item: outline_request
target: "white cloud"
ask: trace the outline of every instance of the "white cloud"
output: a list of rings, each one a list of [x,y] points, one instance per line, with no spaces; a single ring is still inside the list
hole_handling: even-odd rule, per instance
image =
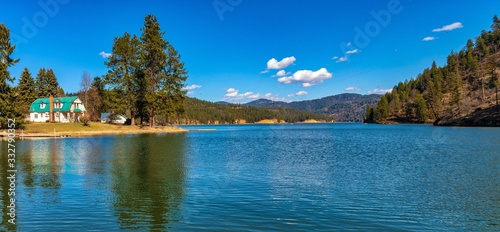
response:
[[[230,88],[226,90],[225,98],[226,97],[230,98],[238,96],[238,90],[237,90],[233,88]]]
[[[430,37],[426,37],[421,40],[423,41],[432,41],[437,39],[439,38],[435,37],[429,36]]]
[[[383,94],[387,93],[392,92],[393,89],[376,89],[368,91],[368,94]]]
[[[275,76],[274,74],[273,77],[282,77],[287,75],[290,74],[285,71],[285,70],[281,70],[277,72]]]
[[[348,60],[348,57],[346,56],[342,57],[341,57],[335,62],[339,63],[340,62],[344,62]]]
[[[279,78],[278,81],[281,83],[287,84],[296,83],[302,83],[302,87],[309,87],[323,82],[324,80],[332,78],[332,73],[328,72],[326,68],[322,68],[316,71],[306,70],[301,70],[296,72],[291,76],[287,76]]]
[[[359,92],[361,90],[359,88],[355,87],[348,87],[344,89],[347,91]]]
[[[238,96],[242,98],[255,99],[260,98],[261,95],[258,93],[249,92],[245,92],[245,93],[240,95]]]
[[[337,56],[335,56],[331,59],[336,60],[340,58]]]
[[[346,52],[346,55],[351,54],[355,54],[360,52],[360,50],[358,49],[352,49],[354,50],[350,50]]]
[[[456,29],[463,28],[463,26],[461,22],[457,22],[447,25],[444,26],[440,28],[433,29],[432,32],[438,32],[447,31],[451,31]]]
[[[302,96],[309,94],[307,93],[309,92],[303,91],[299,91],[299,92],[291,94],[286,95],[289,97]]]
[[[112,54],[111,53],[107,53],[103,51],[98,54],[103,58],[109,58]]]
[[[183,89],[184,90],[190,91],[201,88],[203,86],[199,85],[196,85],[195,84],[188,86],[184,86]]]
[[[301,96],[306,95],[309,93],[305,91],[300,91],[296,93],[297,96]]]
[[[274,58],[270,59],[267,63],[267,70],[276,69],[284,69],[289,66],[293,64],[296,60],[297,59],[293,56],[289,57],[287,57],[283,59],[280,61],[278,61]]]
[[[259,93],[250,92],[250,91],[240,94],[238,90],[233,88],[230,88],[226,90],[226,94],[224,96],[223,100],[236,101],[244,99],[257,99],[262,97],[263,96]]]
[[[278,94],[267,93],[263,95],[262,98],[274,101],[284,101],[286,102],[289,101],[284,98],[279,96],[279,94]]]

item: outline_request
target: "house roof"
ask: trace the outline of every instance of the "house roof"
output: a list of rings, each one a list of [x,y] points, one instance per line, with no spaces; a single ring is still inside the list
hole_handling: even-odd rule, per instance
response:
[[[50,108],[49,104],[50,102],[49,98],[40,98],[36,100],[31,104],[30,108],[30,112],[35,112],[40,113],[49,112]],[[79,97],[76,96],[71,96],[67,97],[58,97],[54,98],[54,104],[58,102],[62,103],[62,107],[60,108],[55,108],[54,106],[54,112],[69,112],[71,108],[72,103]],[[45,106],[42,110],[41,106],[44,102]]]

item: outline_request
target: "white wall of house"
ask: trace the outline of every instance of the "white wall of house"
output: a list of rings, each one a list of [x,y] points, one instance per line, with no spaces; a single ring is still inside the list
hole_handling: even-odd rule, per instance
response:
[[[70,122],[68,113],[56,112],[54,114],[55,122]]]
[[[35,113],[31,112],[30,115],[29,121],[34,122],[47,122],[45,121],[49,120],[49,113]]]
[[[31,112],[29,115],[29,121],[32,122],[46,122],[48,119],[49,121],[49,113],[35,113]],[[54,112],[55,123],[56,122],[63,122],[65,123],[70,122],[70,117],[72,113],[64,112]]]
[[[73,110],[77,108],[83,111],[84,112],[86,111],[85,108],[84,104],[82,102],[78,97],[73,103],[70,109],[71,112],[75,111]]]
[[[82,101],[78,98],[71,103],[54,102],[54,122],[62,122],[67,123],[76,120],[80,116],[85,115],[85,107]],[[49,120],[49,112],[44,113],[30,112],[30,113],[27,119],[31,122],[45,122]],[[68,112],[57,112],[58,109],[62,108],[66,104],[71,104],[70,111]],[[43,109],[50,108],[49,104],[44,104],[40,107]],[[81,113],[74,113],[74,109],[78,109],[82,111]]]

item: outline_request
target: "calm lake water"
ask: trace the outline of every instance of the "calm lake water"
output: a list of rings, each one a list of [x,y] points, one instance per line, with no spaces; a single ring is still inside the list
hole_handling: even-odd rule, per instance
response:
[[[144,135],[32,140],[16,141],[17,163],[16,195],[17,209],[17,226],[8,225],[7,205],[8,195],[6,141],[0,142],[2,154],[0,164],[0,195],[3,221],[0,230],[15,229],[19,231],[192,231],[200,230],[221,231],[309,231],[313,230],[326,231],[347,230],[368,231],[500,231],[500,128],[449,128],[424,125],[306,124],[289,125],[185,126],[189,129],[216,129],[216,132],[193,132],[182,134]]]

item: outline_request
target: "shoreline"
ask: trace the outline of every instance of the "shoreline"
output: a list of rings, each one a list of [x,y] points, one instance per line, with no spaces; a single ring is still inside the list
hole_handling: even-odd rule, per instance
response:
[[[144,127],[145,128],[115,125],[106,125],[107,129],[97,126],[87,128],[83,127],[76,129],[64,128],[72,126],[69,124],[58,125],[56,124],[38,124],[45,128],[40,129],[27,127],[26,129],[15,129],[15,138],[27,139],[50,138],[59,138],[82,137],[92,137],[114,135],[126,135],[149,134],[160,134],[183,133],[189,132],[188,130],[181,128],[167,126],[158,128],[154,128]],[[0,130],[0,139],[7,139],[9,135],[7,130]],[[36,124],[30,124],[37,126]]]

